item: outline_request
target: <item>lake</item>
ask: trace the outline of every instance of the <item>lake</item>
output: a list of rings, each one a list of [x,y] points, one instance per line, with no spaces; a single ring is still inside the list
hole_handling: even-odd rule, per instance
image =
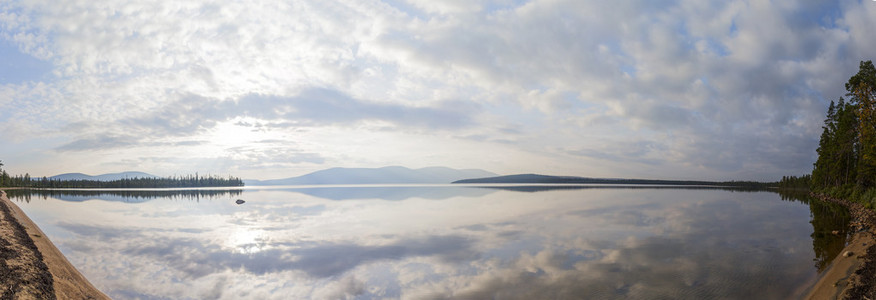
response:
[[[114,299],[534,299],[638,299],[683,298],[781,299],[799,297],[844,246],[849,217],[843,208],[802,197],[784,196],[773,192],[694,188],[575,186],[434,186],[411,186],[249,187],[242,190],[36,191],[11,190],[8,195],[35,221],[74,265],[97,287]]]

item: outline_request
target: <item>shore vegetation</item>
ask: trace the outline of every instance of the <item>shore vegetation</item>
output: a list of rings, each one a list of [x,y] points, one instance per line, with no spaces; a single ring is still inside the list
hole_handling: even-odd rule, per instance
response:
[[[7,171],[2,169],[2,161],[0,161],[0,187],[50,188],[173,188],[208,187],[229,187],[244,186],[244,182],[239,178],[231,176],[223,177],[211,175],[203,176],[197,174],[183,176],[161,177],[138,177],[107,181],[93,180],[69,180],[51,179],[46,177],[34,178],[28,174],[11,176]]]
[[[811,175],[809,185],[814,192],[859,203],[868,208],[876,208],[876,69],[871,61],[860,62],[858,73],[851,77],[845,85],[847,94],[829,105],[817,151],[818,157]]]

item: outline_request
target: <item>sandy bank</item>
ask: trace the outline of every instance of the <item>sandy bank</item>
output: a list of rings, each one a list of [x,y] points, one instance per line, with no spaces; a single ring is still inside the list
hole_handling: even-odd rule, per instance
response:
[[[22,273],[8,281],[0,283],[0,293],[4,293],[2,298],[23,299],[45,299],[54,296],[58,299],[110,299],[93,286],[82,274],[77,271],[39,228],[25,215],[21,209],[7,198],[5,192],[0,191],[0,236],[0,257],[2,265],[11,265],[12,269]],[[39,265],[46,267],[52,279],[44,278]],[[33,244],[38,251],[28,251]],[[17,265],[32,266],[27,268],[18,268]],[[42,282],[35,282],[31,278],[42,279]],[[46,280],[50,282],[51,287],[47,286]]]
[[[806,299],[858,299],[873,298],[875,279],[871,270],[876,268],[876,241],[874,233],[876,221],[876,213],[872,210],[863,208],[860,204],[848,202],[844,200],[815,195],[819,199],[844,205],[848,208],[853,218],[851,232],[856,232],[849,243],[832,262],[830,266],[822,275],[809,292]]]
[[[863,257],[869,247],[874,244],[873,235],[869,232],[861,232],[854,235],[851,241],[832,262],[830,266],[816,283],[810,291],[806,299],[842,299],[843,293],[857,281],[856,271],[863,266],[864,262]]]

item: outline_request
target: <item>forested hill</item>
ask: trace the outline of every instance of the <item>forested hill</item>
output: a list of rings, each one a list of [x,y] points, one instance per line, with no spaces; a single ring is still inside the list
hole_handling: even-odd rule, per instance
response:
[[[478,178],[498,175],[497,174],[479,169],[454,169],[446,167],[430,167],[414,169],[398,166],[390,166],[379,168],[333,168],[321,170],[300,176],[282,179],[268,180],[247,180],[246,185],[310,185],[333,184],[426,184],[439,183],[444,184],[454,181],[467,178]]]
[[[617,179],[595,178],[568,176],[555,176],[532,174],[517,174],[504,176],[481,178],[460,180],[452,183],[457,184],[490,184],[494,183],[523,184],[617,184],[640,185],[670,185],[703,186],[740,187],[753,188],[765,188],[773,186],[773,183],[767,183],[748,181],[731,181],[723,182],[701,181],[671,180],[641,179]]]
[[[237,187],[244,186],[243,181],[239,178],[230,176],[226,177],[189,175],[190,176],[156,178],[158,177],[136,178],[128,178],[108,181],[90,180],[51,180],[46,178],[34,179],[19,186],[39,188],[183,188],[206,187]]]
[[[161,178],[157,177],[138,177],[113,180],[90,180],[74,179],[70,180],[52,179],[46,177],[38,178],[31,178],[28,174],[23,175],[11,176],[4,170],[0,169],[0,187],[54,188],[182,188],[205,187],[236,187],[245,185],[240,178],[230,176],[226,177],[193,175],[168,177]]]

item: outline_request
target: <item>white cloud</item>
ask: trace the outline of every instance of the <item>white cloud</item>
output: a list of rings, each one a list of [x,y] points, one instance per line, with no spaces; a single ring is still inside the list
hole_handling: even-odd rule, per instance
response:
[[[129,136],[156,149],[166,149],[173,139],[204,140],[222,121],[251,117],[254,124],[272,124],[259,128],[281,137],[306,126],[316,134],[349,130],[376,137],[384,130],[401,130],[438,143],[448,135],[430,130],[456,128],[458,137],[480,141],[482,148],[469,155],[436,164],[461,164],[492,153],[497,143],[525,154],[521,161],[540,161],[572,171],[594,163],[565,155],[569,150],[596,149],[603,153],[622,151],[611,144],[591,145],[610,137],[635,143],[671,137],[662,143],[667,157],[630,157],[580,175],[625,176],[612,170],[629,169],[622,164],[657,158],[662,165],[679,166],[677,177],[691,171],[715,179],[728,179],[766,164],[786,150],[802,160],[772,171],[758,172],[755,179],[774,179],[783,174],[807,172],[826,103],[842,94],[842,84],[876,43],[868,37],[875,5],[869,2],[839,4],[828,1],[771,3],[759,1],[653,3],[649,1],[616,3],[558,0],[457,2],[389,1],[291,1],[279,3],[197,1],[181,3],[157,1],[104,2],[35,0],[3,4],[0,16],[0,37],[30,56],[52,63],[54,78],[0,87],[0,106],[5,136],[45,135],[65,141],[44,145],[44,149],[62,148],[75,142]],[[354,100],[354,104],[324,100],[264,102],[258,107],[218,111],[210,107],[230,108],[227,103],[246,103],[253,94],[273,99],[290,99],[315,90],[333,91]],[[721,153],[727,142],[752,152],[707,164],[692,162],[707,153]],[[512,172],[553,172],[550,168],[530,171],[532,164],[516,162],[499,167]],[[364,154],[343,154],[346,158],[328,163],[378,162]],[[769,140],[786,140],[795,147],[758,147],[754,143]],[[328,144],[317,147],[326,151],[346,145]],[[383,161],[386,165],[411,164],[415,161]],[[12,145],[5,155],[21,152],[23,147]],[[655,176],[665,174],[654,168],[641,174]],[[504,134],[500,128],[519,128],[514,135]],[[197,109],[181,105],[194,98]],[[337,153],[317,153],[321,157],[342,157]],[[78,154],[69,153],[60,157],[75,161]],[[490,168],[498,164],[472,166]]]

